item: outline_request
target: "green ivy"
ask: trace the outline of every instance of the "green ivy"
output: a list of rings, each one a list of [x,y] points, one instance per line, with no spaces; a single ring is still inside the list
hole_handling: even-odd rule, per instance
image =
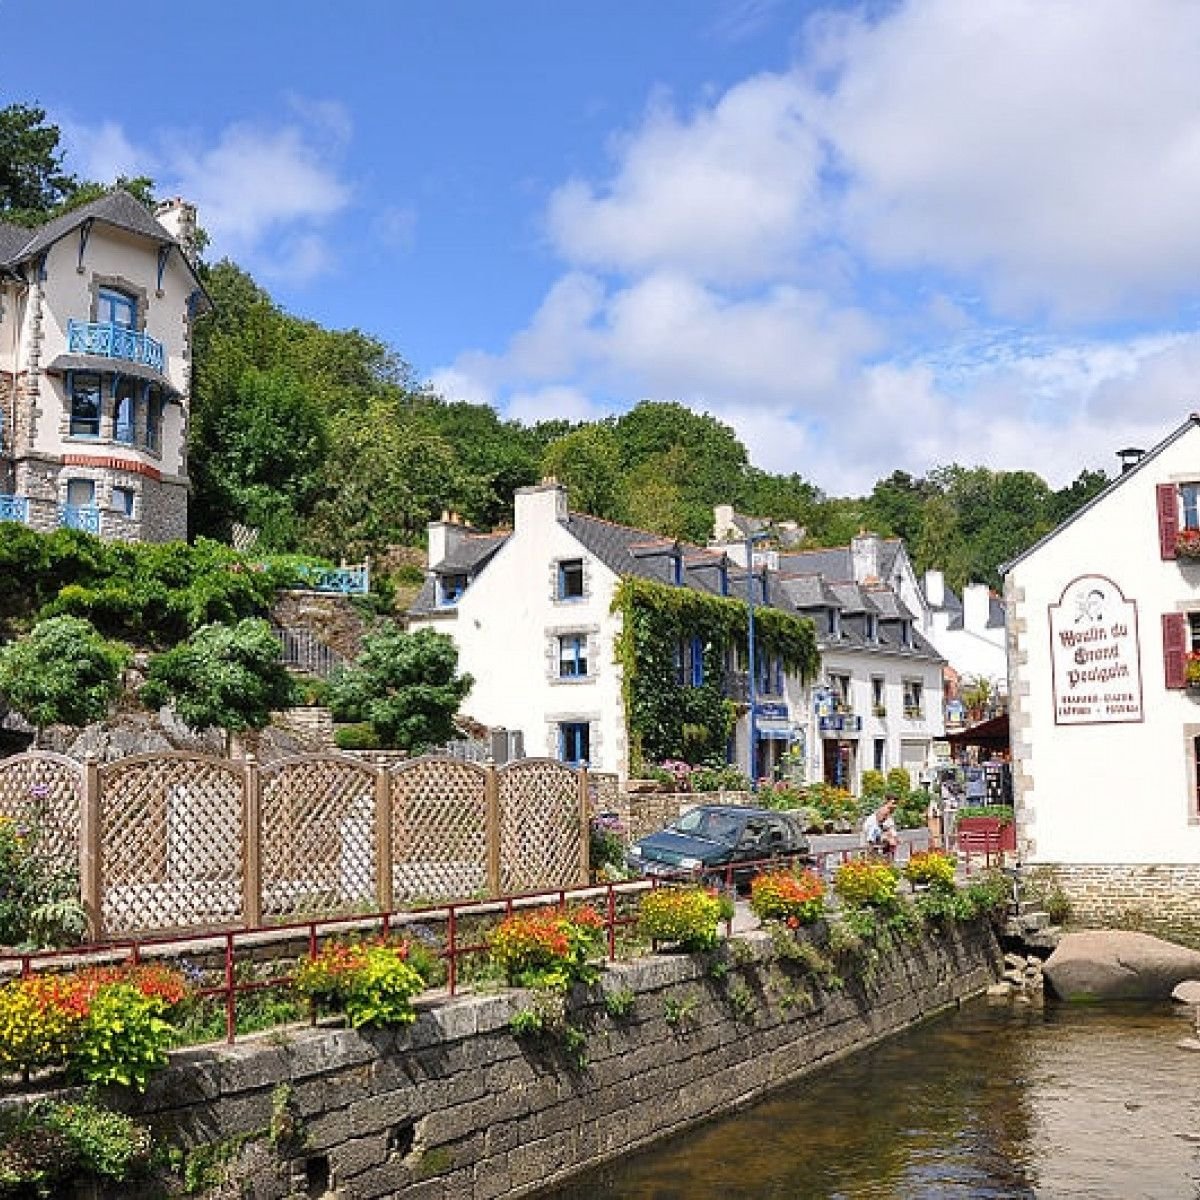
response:
[[[611,608],[623,618],[616,644],[616,659],[622,669],[625,712],[634,763],[679,758],[695,763],[723,756],[736,716],[735,706],[725,695],[726,664],[730,647],[747,648],[748,606],[742,601],[628,576],[618,586]],[[772,607],[755,607],[755,652],[781,659],[787,671],[809,681],[819,670],[819,653],[812,621]],[[677,682],[677,645],[698,638],[703,647],[704,681],[699,687]]]

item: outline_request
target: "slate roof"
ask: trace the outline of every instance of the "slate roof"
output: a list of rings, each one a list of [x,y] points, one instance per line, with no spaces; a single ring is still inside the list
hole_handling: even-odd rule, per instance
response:
[[[850,546],[810,549],[808,550],[779,552],[779,569],[786,573],[818,573],[831,580],[846,580],[855,578],[852,553]],[[879,559],[880,577],[885,579],[892,573],[902,542],[898,539],[881,539],[879,543]]]
[[[32,230],[6,222],[0,220],[0,265],[2,265],[19,252],[24,245],[28,242],[33,234]]]
[[[781,586],[791,602],[796,609],[829,608],[841,608],[841,601],[823,577],[818,574],[806,574],[802,575],[781,575]]]
[[[468,573],[478,568],[495,554],[511,535],[511,530],[498,533],[486,534],[470,534],[457,545],[451,554],[433,567],[434,571],[440,574]]]

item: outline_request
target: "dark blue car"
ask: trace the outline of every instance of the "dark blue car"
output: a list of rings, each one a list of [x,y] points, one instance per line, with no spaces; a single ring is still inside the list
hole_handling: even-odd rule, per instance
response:
[[[731,881],[743,885],[767,863],[775,859],[808,859],[811,844],[799,820],[791,813],[748,807],[721,805],[700,805],[689,810],[664,829],[639,840],[630,847],[627,864],[634,872],[646,876],[685,876],[691,874],[709,882]]]

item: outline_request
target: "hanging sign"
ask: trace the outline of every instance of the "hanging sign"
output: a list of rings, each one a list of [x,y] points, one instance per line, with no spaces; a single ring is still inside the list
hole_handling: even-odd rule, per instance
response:
[[[1136,722],[1144,720],[1136,601],[1126,600],[1120,588],[1110,579],[1096,574],[1079,577],[1066,586],[1058,603],[1049,606],[1053,696],[1056,725],[1073,725]]]

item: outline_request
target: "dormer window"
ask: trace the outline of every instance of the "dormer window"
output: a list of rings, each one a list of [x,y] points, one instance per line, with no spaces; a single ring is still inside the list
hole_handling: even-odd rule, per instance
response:
[[[878,617],[874,614],[868,613],[865,618],[866,626],[865,630],[867,640],[873,643],[878,641],[879,635]]]
[[[576,600],[584,598],[584,582],[583,563],[582,559],[572,559],[559,562],[558,567],[557,598],[561,600]]]
[[[672,564],[672,581],[677,586],[683,585],[684,580],[684,573],[683,554],[677,549],[671,554]]]
[[[456,603],[466,589],[468,582],[468,576],[464,573],[457,573],[438,576],[438,600],[440,605],[451,605]]]
[[[832,638],[840,638],[842,634],[840,609],[835,608],[828,609],[829,617],[829,633]]]
[[[901,643],[903,647],[909,649],[913,648],[913,632],[911,620],[903,620],[900,624]]]
[[[719,568],[719,588],[721,596],[728,596],[730,591],[729,586],[729,576],[727,560],[722,559]]]

